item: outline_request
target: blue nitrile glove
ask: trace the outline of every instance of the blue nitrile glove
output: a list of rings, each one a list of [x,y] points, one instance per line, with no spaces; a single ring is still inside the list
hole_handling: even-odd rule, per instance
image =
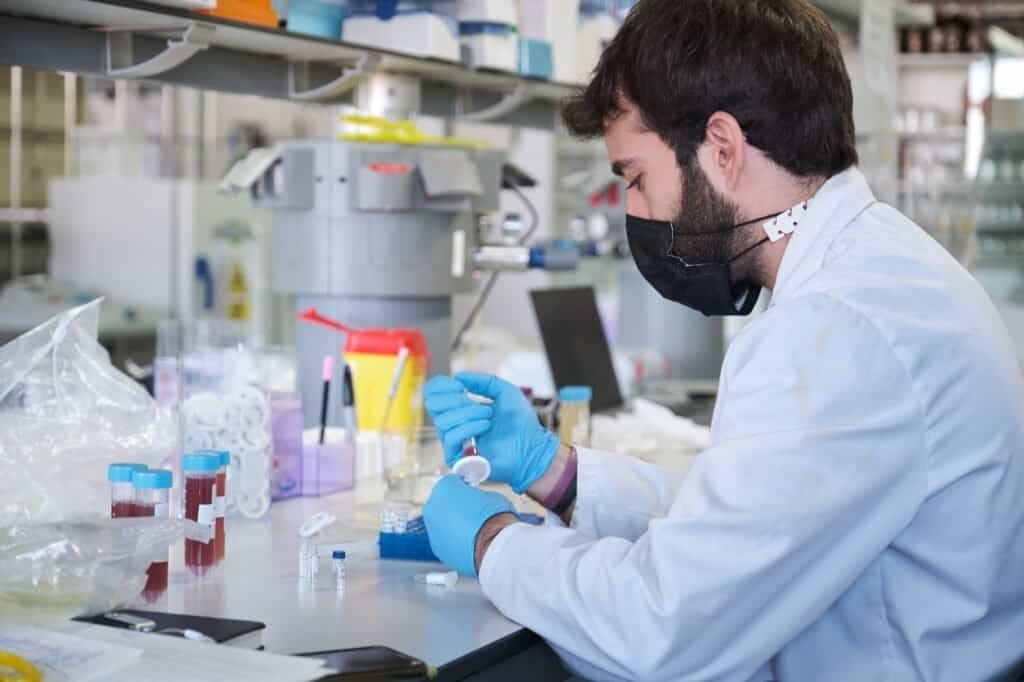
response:
[[[461,457],[464,440],[476,436],[480,455],[489,460],[492,466],[491,479],[510,484],[517,493],[523,493],[547,471],[558,451],[560,443],[558,437],[541,426],[531,405],[519,388],[492,375],[472,373],[461,373],[452,378],[441,376],[432,378],[424,388],[425,406],[436,426],[444,447],[446,460],[450,467]],[[477,404],[466,395],[467,391],[494,400],[493,405]]]
[[[485,491],[468,486],[457,475],[448,475],[438,481],[422,511],[432,551],[444,563],[461,574],[477,577],[474,558],[477,535],[486,522],[494,516],[504,513],[514,513],[514,508],[507,498],[498,493]]]

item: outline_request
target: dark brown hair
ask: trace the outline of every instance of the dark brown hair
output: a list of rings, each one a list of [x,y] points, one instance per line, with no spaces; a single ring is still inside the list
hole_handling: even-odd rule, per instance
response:
[[[675,150],[680,167],[686,166],[704,140],[707,121],[718,110],[735,116],[749,142],[790,173],[800,177],[831,176],[858,163],[852,109],[852,90],[837,38],[824,14],[806,0],[639,0],[603,54],[585,91],[563,103],[563,117],[571,133],[580,137],[599,137],[623,109],[622,96],[635,103],[646,125]]]

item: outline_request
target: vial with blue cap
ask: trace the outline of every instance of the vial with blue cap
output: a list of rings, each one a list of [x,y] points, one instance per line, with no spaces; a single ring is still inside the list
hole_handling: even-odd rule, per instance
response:
[[[127,518],[135,516],[135,492],[132,481],[133,473],[138,470],[145,470],[147,466],[137,463],[113,463],[108,466],[107,478],[110,484],[111,502],[111,518]]]
[[[205,454],[217,457],[219,461],[219,467],[216,473],[215,484],[215,563],[218,564],[224,559],[226,548],[225,523],[226,511],[227,473],[231,458],[229,451],[225,450],[203,449],[205,450],[197,450],[192,454]]]
[[[560,389],[558,394],[559,408],[559,438],[565,443],[582,447],[589,447],[591,435],[590,429],[592,390],[590,386],[567,386]]]
[[[346,556],[346,552],[342,550],[336,550],[332,552],[332,559],[334,567],[336,583],[336,589],[343,592],[345,588],[346,570],[345,563]]]
[[[221,465],[221,457],[217,454],[199,454],[194,453],[183,456],[182,465],[184,478],[185,536],[185,564],[193,574],[200,576],[205,575],[215,564],[215,526],[216,514],[215,493],[216,475]]]

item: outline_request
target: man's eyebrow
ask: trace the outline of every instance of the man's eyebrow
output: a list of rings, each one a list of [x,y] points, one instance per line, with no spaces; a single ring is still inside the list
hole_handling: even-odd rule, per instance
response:
[[[635,159],[631,158],[622,160],[618,160],[612,163],[611,170],[614,175],[621,177],[624,175],[624,171],[633,165]]]

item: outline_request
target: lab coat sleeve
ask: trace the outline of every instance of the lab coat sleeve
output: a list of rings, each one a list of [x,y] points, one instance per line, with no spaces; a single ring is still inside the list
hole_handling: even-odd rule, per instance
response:
[[[651,519],[667,515],[684,477],[683,473],[673,472],[629,456],[577,448],[578,463],[577,484],[577,499],[571,527],[593,538],[614,537],[635,540],[645,532]]]
[[[927,493],[926,438],[920,405],[902,358],[866,317],[822,295],[795,299],[764,314],[734,342],[725,367],[714,440],[687,475],[666,518],[654,518],[636,541],[620,537],[589,538],[572,529],[510,525],[495,538],[484,558],[479,579],[486,594],[506,616],[545,637],[554,647],[589,663],[588,673],[642,680],[746,681],[804,628],[815,621],[910,522]]]

